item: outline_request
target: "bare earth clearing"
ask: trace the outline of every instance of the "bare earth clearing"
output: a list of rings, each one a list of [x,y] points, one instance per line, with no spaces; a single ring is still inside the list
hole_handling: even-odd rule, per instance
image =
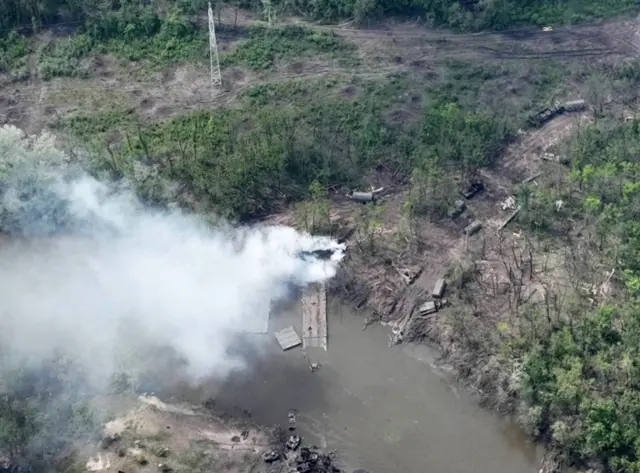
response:
[[[203,56],[201,64],[176,65],[141,78],[130,74],[136,66],[120,62],[113,57],[102,55],[88,60],[89,79],[58,79],[44,81],[37,78],[16,82],[7,77],[0,77],[0,123],[11,123],[33,133],[45,128],[56,119],[90,109],[94,111],[116,106],[132,107],[143,117],[154,120],[182,114],[200,108],[232,106],[238,94],[253,86],[296,79],[306,80],[320,77],[339,76],[371,78],[401,72],[409,73],[421,82],[431,82],[438,74],[439,61],[448,59],[523,61],[523,73],[527,74],[527,61],[549,58],[590,61],[618,61],[637,56],[640,46],[637,23],[633,21],[617,21],[599,25],[564,28],[548,32],[537,30],[522,30],[498,34],[470,34],[458,35],[425,29],[422,25],[402,23],[388,23],[372,29],[358,29],[348,25],[335,27],[304,25],[315,29],[332,32],[355,44],[362,62],[358,67],[345,67],[331,61],[313,61],[277,64],[274,71],[260,72],[238,67],[223,69],[224,90],[215,93],[211,91],[207,58]],[[241,13],[236,21],[232,10],[221,13],[222,24],[226,26],[237,25],[237,34],[221,34],[219,40],[220,53],[233,50],[243,38],[243,29],[255,22],[248,13]],[[35,56],[30,63],[34,71],[38,68]],[[304,23],[289,19],[290,23]],[[52,41],[49,36],[42,41]]]

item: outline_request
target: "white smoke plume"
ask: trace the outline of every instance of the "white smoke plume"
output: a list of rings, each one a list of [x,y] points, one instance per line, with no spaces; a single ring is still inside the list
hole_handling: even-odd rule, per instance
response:
[[[272,303],[287,296],[292,285],[302,286],[334,277],[345,247],[328,237],[316,237],[285,227],[237,228],[221,223],[212,229],[196,217],[176,212],[162,212],[145,209],[129,191],[117,191],[82,173],[61,173],[59,169],[69,169],[67,156],[55,148],[52,137],[27,138],[15,127],[0,128],[0,226],[22,237],[6,237],[0,240],[0,330],[3,338],[23,355],[45,357],[54,350],[62,350],[105,370],[112,369],[113,354],[118,338],[125,331],[130,339],[148,340],[171,347],[186,360],[193,376],[224,374],[243,362],[227,353],[237,333],[256,330],[267,317]],[[331,259],[301,258],[298,254],[319,249],[335,249]]]

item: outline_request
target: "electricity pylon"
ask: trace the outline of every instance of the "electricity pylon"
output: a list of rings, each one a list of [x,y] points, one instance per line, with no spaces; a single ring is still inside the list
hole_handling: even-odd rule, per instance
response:
[[[274,16],[276,15],[273,15],[272,5],[270,0],[262,0],[263,7],[267,17],[268,27],[271,28],[272,24],[272,15]]]
[[[212,88],[221,87],[222,83],[217,44],[215,32],[215,28],[213,10],[210,2],[208,5],[209,32],[210,54],[211,80]]]

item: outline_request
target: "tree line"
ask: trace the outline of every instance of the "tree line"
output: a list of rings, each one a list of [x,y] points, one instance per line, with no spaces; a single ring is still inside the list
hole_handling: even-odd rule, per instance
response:
[[[358,22],[365,22],[387,16],[395,16],[417,18],[437,26],[445,26],[461,30],[502,29],[520,24],[575,23],[634,9],[634,0],[585,0],[578,2],[567,0],[497,0],[489,2],[478,0],[323,0],[319,1],[303,0],[275,0],[269,3],[272,8],[284,13],[301,15],[317,21],[332,22],[347,19],[354,19]],[[109,12],[134,9],[152,12],[174,8],[191,13],[200,13],[206,10],[207,1],[165,0],[152,4],[144,0],[1,0],[0,9],[5,15],[0,20],[0,30],[7,31],[14,28],[31,28],[35,30],[57,23],[74,23],[81,24],[94,21]],[[265,7],[264,2],[256,0],[237,0],[227,4],[261,13]]]

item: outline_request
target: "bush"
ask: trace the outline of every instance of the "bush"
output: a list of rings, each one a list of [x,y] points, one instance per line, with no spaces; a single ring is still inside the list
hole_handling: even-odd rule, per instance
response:
[[[19,70],[25,67],[27,63],[27,59],[29,52],[29,48],[28,43],[25,38],[14,31],[11,31],[6,38],[0,38],[0,73],[7,73]]]
[[[247,42],[243,43],[233,52],[225,55],[221,58],[222,65],[228,66],[233,65],[245,65],[254,69],[267,69],[272,66],[276,59],[295,59],[308,56],[325,55],[333,56],[339,54],[346,55],[354,49],[335,35],[310,30],[296,26],[287,26],[282,28],[253,28],[250,33],[250,38]]]

